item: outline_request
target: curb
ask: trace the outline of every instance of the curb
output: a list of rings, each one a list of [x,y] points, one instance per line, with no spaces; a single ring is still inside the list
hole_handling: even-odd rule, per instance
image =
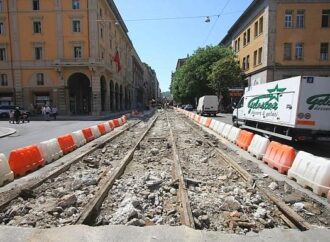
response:
[[[0,135],[0,138],[2,138],[13,134],[17,132],[17,130],[16,129],[8,128],[3,128],[8,130],[7,133]]]

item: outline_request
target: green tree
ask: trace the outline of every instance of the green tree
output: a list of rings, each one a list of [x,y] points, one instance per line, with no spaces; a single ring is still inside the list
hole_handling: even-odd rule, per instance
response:
[[[219,90],[211,83],[216,76],[216,72],[211,76],[213,72],[215,64],[220,61],[228,58],[234,57],[232,50],[223,46],[207,46],[204,48],[198,48],[192,56],[188,57],[184,65],[179,68],[172,76],[171,84],[170,89],[173,95],[175,101],[185,103],[187,102],[194,103],[194,99],[205,95],[210,95],[214,94]]]

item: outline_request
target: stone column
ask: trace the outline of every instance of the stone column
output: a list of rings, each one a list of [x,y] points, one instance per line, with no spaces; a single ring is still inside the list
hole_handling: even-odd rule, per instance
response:
[[[95,72],[92,72],[92,78],[91,82],[92,88],[92,101],[91,99],[92,105],[92,115],[100,115],[101,111],[101,92],[100,77],[99,73]]]

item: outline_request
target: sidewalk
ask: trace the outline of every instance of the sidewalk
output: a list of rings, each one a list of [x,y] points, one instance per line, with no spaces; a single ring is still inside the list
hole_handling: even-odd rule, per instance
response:
[[[5,127],[0,127],[0,138],[7,136],[8,136],[15,133],[16,131],[16,129],[9,128]]]

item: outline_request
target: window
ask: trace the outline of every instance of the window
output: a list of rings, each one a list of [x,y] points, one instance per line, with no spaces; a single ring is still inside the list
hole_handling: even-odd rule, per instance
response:
[[[35,47],[35,60],[41,60],[43,55],[42,51],[42,47]]]
[[[254,27],[254,36],[257,37],[258,35],[259,30],[259,26],[258,22],[255,22]]]
[[[8,86],[7,74],[0,74],[0,85],[3,86]]]
[[[263,18],[262,16],[259,20],[259,34],[263,33]]]
[[[246,59],[244,56],[242,63],[242,69],[245,70],[246,68]]]
[[[33,10],[40,10],[40,7],[39,0],[33,0],[32,4],[33,2]]]
[[[110,49],[112,49],[112,40],[110,38]]]
[[[284,60],[291,60],[292,58],[291,54],[292,50],[292,44],[290,43],[284,43]]]
[[[3,3],[4,5],[3,1],[4,0],[0,0],[0,12],[3,12],[4,10],[4,8]]]
[[[44,74],[42,73],[37,73],[36,76],[36,81],[38,86],[43,86],[44,84]]]
[[[34,24],[33,25],[34,33],[41,33],[41,22],[40,21],[36,21],[32,23]]]
[[[5,61],[6,59],[6,49],[4,48],[0,48],[0,61]]]
[[[240,46],[241,41],[240,43],[240,38],[238,38],[237,43],[237,51],[240,51],[240,48],[241,44]]]
[[[247,43],[247,34],[248,33],[244,32],[243,37],[243,45],[244,47]]]
[[[247,44],[250,43],[250,29],[248,29],[247,32]]]
[[[100,9],[99,11],[99,15],[102,19],[102,9]]]
[[[305,20],[304,21],[305,10],[299,10],[297,11],[296,22],[296,28],[304,28],[304,24]]]
[[[237,40],[235,40],[234,45],[234,51],[237,52]]]
[[[72,0],[72,9],[80,9],[80,0]]]
[[[253,65],[256,66],[257,64],[257,57],[258,53],[257,55],[258,51],[256,51],[258,50],[254,51],[253,61]]]
[[[4,28],[4,23],[2,22],[0,22],[0,35],[3,35],[5,31]]]
[[[329,43],[321,43],[320,48],[320,59],[323,60],[328,60],[328,59]]]
[[[330,9],[325,9],[327,10],[322,10],[322,25],[320,26],[325,27],[330,27]]]
[[[259,48],[258,53],[258,64],[262,64],[262,48]]]
[[[285,13],[285,28],[292,28],[293,26],[293,10],[286,10]]]
[[[250,67],[250,58],[249,54],[246,58],[246,69],[248,70]]]
[[[74,58],[81,58],[82,56],[82,48],[80,46],[76,46],[75,48],[74,46]]]
[[[303,58],[303,43],[296,43],[296,51],[295,56],[296,60],[302,60]]]
[[[75,33],[80,32],[81,32],[80,20],[73,20],[72,22],[72,26],[73,32],[77,32]]]
[[[100,31],[100,35],[103,40],[103,28],[101,28]]]

